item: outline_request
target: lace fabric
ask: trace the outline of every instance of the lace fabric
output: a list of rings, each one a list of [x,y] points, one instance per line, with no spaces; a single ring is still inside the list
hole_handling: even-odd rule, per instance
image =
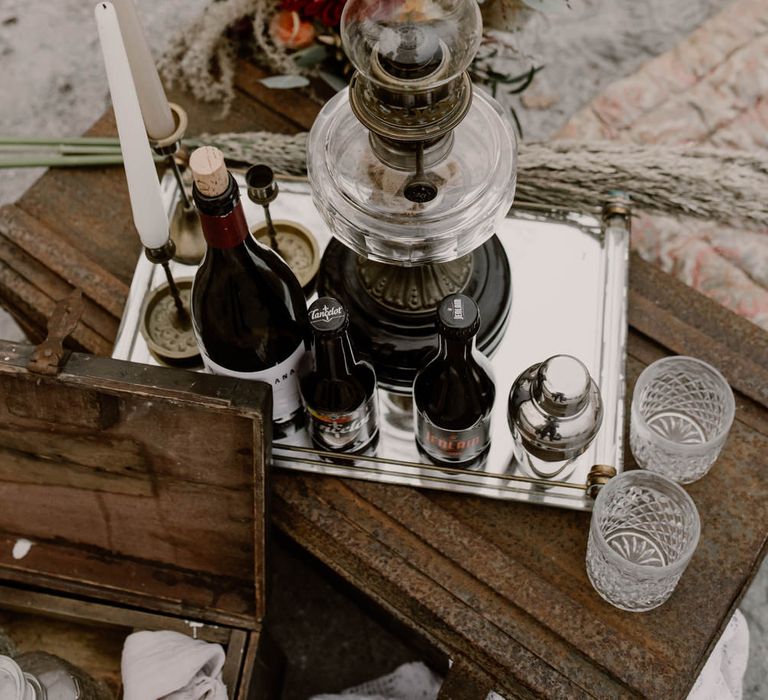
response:
[[[749,647],[749,631],[743,614],[737,610],[707,661],[687,700],[742,700],[742,685],[747,663]],[[390,674],[335,694],[315,695],[311,700],[436,700],[443,680],[421,662],[412,662],[402,665]],[[487,700],[504,700],[497,693],[489,693]]]
[[[339,694],[327,694],[316,696],[311,700],[435,700],[439,692],[442,680],[424,664],[420,662],[411,662],[398,667],[394,672],[382,677],[343,691]]]

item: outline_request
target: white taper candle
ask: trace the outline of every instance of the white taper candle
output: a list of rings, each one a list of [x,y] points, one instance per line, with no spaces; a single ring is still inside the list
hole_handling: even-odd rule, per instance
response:
[[[175,131],[175,122],[154,61],[145,37],[133,0],[112,0],[117,14],[125,48],[128,58],[146,130],[150,138],[158,140],[168,137]]]
[[[112,4],[108,2],[100,2],[95,7],[96,21],[115,114],[134,221],[143,245],[148,248],[158,248],[164,245],[169,237],[169,224],[162,198],[153,159],[143,121],[135,88],[116,13]]]

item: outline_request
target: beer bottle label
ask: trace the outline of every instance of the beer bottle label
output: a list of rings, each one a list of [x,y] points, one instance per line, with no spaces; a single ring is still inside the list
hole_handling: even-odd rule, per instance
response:
[[[461,430],[447,430],[437,426],[422,412],[417,411],[417,438],[421,447],[428,455],[441,462],[452,462],[458,464],[471,461],[484,452],[490,443],[490,414],[481,418],[471,427]]]
[[[351,412],[338,413],[324,412],[308,406],[310,421],[310,435],[316,444],[328,450],[335,451],[354,452],[364,448],[375,437],[377,430],[377,394],[374,390],[372,395],[357,408]]]

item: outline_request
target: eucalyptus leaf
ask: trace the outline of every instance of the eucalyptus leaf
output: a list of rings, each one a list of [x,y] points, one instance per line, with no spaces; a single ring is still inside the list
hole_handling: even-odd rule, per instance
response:
[[[529,87],[535,76],[543,67],[543,66],[532,68],[528,73],[515,79],[510,82],[519,83],[515,88],[510,91],[510,94],[519,94],[525,91]],[[520,81],[522,77],[522,83]]]
[[[346,88],[347,84],[343,79],[331,73],[324,71],[320,71],[319,74],[322,79],[330,86],[338,92]]]
[[[282,75],[271,76],[261,79],[260,82],[267,87],[273,89],[291,89],[309,86],[309,81],[306,77],[299,75],[286,74]]]
[[[309,67],[321,62],[327,57],[328,53],[327,47],[318,44],[314,44],[306,48],[296,52],[292,55],[293,59],[298,66],[305,67]]]
[[[533,9],[543,13],[558,14],[570,9],[570,0],[522,0],[524,4]]]

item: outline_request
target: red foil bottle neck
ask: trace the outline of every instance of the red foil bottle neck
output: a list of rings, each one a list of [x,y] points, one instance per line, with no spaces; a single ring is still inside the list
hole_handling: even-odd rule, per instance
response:
[[[222,249],[232,248],[241,244],[249,234],[241,203],[237,202],[231,212],[220,216],[212,216],[199,211],[202,228],[207,243],[210,247]]]

